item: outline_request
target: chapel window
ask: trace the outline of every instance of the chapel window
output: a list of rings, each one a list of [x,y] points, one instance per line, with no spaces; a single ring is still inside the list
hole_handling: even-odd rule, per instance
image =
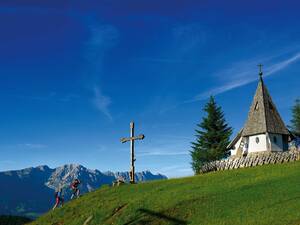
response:
[[[260,140],[259,141],[259,137],[256,137],[256,143],[258,144]]]

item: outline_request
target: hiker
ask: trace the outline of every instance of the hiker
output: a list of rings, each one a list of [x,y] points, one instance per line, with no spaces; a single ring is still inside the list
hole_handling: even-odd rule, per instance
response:
[[[60,188],[56,191],[55,196],[56,204],[54,205],[53,210],[57,207],[58,207],[61,202],[61,206],[63,206],[64,202],[62,191],[62,188]]]
[[[80,183],[79,179],[76,179],[72,182],[71,186],[72,192],[71,200],[72,199],[76,196],[78,198],[80,195],[80,189],[79,191],[78,187]]]
[[[113,187],[118,186],[125,184],[125,180],[124,177],[120,176],[114,181],[113,182]]]

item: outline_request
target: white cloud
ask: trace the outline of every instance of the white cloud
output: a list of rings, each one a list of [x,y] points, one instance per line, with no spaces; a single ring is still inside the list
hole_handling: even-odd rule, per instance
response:
[[[266,65],[269,65],[265,69],[264,73],[264,77],[270,76],[296,62],[300,59],[300,52],[299,52],[291,56],[287,57],[283,60],[278,61],[278,59],[282,54],[277,55],[266,58],[258,58],[247,61],[239,62],[232,65],[231,67],[218,72],[214,76],[221,81],[227,81],[222,84],[207,91],[201,93],[197,95],[192,99],[185,102],[185,103],[203,100],[208,98],[211,95],[217,95],[248,84],[258,79],[258,71],[257,64],[261,62]]]
[[[113,119],[109,110],[109,107],[111,103],[111,101],[110,97],[103,95],[100,89],[96,87],[94,90],[94,96],[95,94],[93,101],[97,109],[103,113],[108,119],[112,121]]]
[[[299,60],[300,58],[300,52],[291,57],[287,59],[282,61],[282,62],[277,63],[271,66],[267,71],[265,76],[267,76],[272,75],[272,74],[277,72],[285,68],[291,64]]]
[[[116,45],[119,38],[119,34],[116,28],[110,25],[105,25],[99,24],[94,21],[91,22],[88,27],[89,28],[90,36],[85,45],[85,57],[87,61],[86,70],[88,76],[92,83],[93,89],[93,97],[92,101],[96,108],[102,113],[110,120],[112,121],[112,116],[110,112],[109,107],[111,104],[111,98],[103,94],[104,90],[100,87],[99,82],[100,77],[103,76],[103,62],[106,52]]]

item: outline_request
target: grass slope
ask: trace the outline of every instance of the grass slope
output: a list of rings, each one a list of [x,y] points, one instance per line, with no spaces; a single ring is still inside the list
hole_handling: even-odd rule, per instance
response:
[[[71,202],[61,208],[44,215],[31,224],[36,225],[83,225],[89,217],[88,225],[115,224],[193,224],[197,225],[206,224],[227,224],[231,225],[240,224],[281,224],[300,224],[300,161],[286,164],[261,166],[260,167],[228,171],[223,171],[192,177],[162,181],[157,181],[141,184],[124,186],[115,188],[103,187],[98,190]]]

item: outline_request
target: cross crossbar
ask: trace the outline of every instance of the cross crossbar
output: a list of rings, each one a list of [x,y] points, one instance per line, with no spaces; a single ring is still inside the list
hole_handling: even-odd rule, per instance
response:
[[[125,138],[121,138],[121,142],[124,143],[125,143],[132,140],[143,140],[145,137],[146,136],[142,134],[140,135],[135,137]]]

